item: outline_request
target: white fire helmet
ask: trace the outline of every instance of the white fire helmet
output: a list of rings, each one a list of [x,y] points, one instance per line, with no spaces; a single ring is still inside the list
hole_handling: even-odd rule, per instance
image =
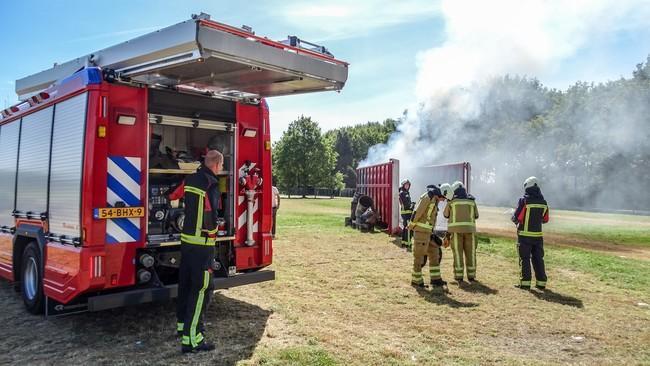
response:
[[[410,184],[411,183],[409,179],[404,179],[400,181],[400,187],[404,187],[406,184]]]
[[[453,192],[454,192],[460,187],[464,187],[464,184],[458,180],[451,185],[452,191]]]
[[[537,178],[535,176],[531,176],[524,181],[524,189],[535,186],[539,186]]]
[[[440,185],[440,189],[443,195],[446,199],[451,200],[453,197],[453,191],[451,185],[448,183],[444,183]]]

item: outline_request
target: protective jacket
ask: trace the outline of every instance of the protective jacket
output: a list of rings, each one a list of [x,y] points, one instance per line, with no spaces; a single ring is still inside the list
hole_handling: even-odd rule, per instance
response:
[[[524,196],[519,199],[517,208],[513,214],[512,221],[517,224],[518,235],[526,237],[543,237],[542,224],[549,222],[549,209],[547,203],[542,194],[538,186],[534,186],[526,189]]]
[[[435,227],[438,209],[438,198],[426,191],[419,199],[412,217],[409,227],[416,232],[424,232],[430,235]]]
[[[448,232],[455,233],[472,233],[476,232],[475,220],[479,217],[477,206],[473,196],[468,196],[465,189],[461,187],[455,191],[453,200],[449,201],[443,213],[443,216],[448,219]]]
[[[413,211],[413,205],[409,191],[402,188],[400,188],[399,197],[401,208],[400,214],[403,215],[407,215],[410,217]]]
[[[197,172],[189,176],[185,179],[183,188],[184,192],[185,216],[181,238],[182,242],[190,244],[205,245],[214,245],[214,239],[218,228],[216,211],[220,203],[220,195],[218,185],[218,177],[210,170],[203,165]]]

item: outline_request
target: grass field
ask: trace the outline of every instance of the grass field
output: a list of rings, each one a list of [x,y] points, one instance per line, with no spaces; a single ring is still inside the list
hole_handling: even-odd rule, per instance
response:
[[[586,217],[573,224],[560,224],[560,215],[572,216],[571,212],[556,212],[548,231],[556,231],[546,248],[550,292],[522,291],[514,288],[518,273],[513,241],[507,235],[512,226],[499,227],[505,217],[499,209],[481,209],[483,223],[478,252],[478,285],[450,286],[447,294],[414,289],[409,285],[412,257],[384,233],[363,234],[342,225],[349,206],[348,200],[284,200],[278,220],[278,238],[274,243],[274,265],[277,281],[218,292],[207,314],[208,336],[218,344],[216,353],[181,356],[174,335],[173,303],[138,307],[50,320],[25,314],[19,298],[6,282],[0,282],[0,321],[3,325],[1,364],[116,364],[321,365],[473,365],[482,364],[535,365],[575,364],[580,365],[650,365],[650,267],[644,256],[622,256],[626,249],[646,253],[649,218],[593,215],[594,224]],[[581,224],[617,227],[625,241],[612,234],[599,236]],[[451,278],[451,251],[443,251],[443,278]],[[612,251],[587,247],[590,240],[618,248]],[[617,222],[630,221],[625,227]],[[570,239],[563,243],[562,234]]]
[[[646,259],[650,259],[650,216],[644,216],[608,214],[572,211],[558,211],[551,209],[551,221],[544,226],[545,235],[550,241],[558,244],[583,247],[588,249],[612,252],[620,255]],[[506,208],[484,207],[480,208],[481,218],[479,222],[479,230],[492,235],[514,237],[515,233],[510,218],[512,209]]]

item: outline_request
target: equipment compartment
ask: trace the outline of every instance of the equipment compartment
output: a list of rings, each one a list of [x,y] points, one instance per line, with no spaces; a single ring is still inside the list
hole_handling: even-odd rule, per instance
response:
[[[219,189],[221,193],[221,205],[218,209],[218,216],[223,219],[223,228],[218,235],[224,239],[234,236],[234,156],[236,128],[230,102],[216,99],[165,91],[149,90],[149,163],[148,186],[148,245],[161,245],[178,243],[184,219],[184,208],[182,199],[170,200],[168,196],[181,184],[186,175],[194,173],[200,166],[204,155],[209,150],[214,149],[220,151],[224,157],[223,171],[219,175]],[[188,116],[206,117],[211,119],[197,118],[189,118]],[[175,100],[175,103],[163,103],[167,100]],[[170,98],[171,94],[175,94],[176,98]],[[168,114],[159,114],[154,112],[163,112]]]

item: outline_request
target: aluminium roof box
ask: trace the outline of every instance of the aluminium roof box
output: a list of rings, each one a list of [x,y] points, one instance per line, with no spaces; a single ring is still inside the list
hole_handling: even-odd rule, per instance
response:
[[[75,59],[16,81],[16,91],[21,101],[85,67],[94,66],[114,70],[120,78],[154,86],[176,87],[232,98],[268,97],[320,91],[343,89],[348,75],[348,64],[334,58],[324,47],[304,48],[296,37],[289,37],[289,41],[279,42],[255,35],[249,28],[241,29],[210,20],[209,15],[202,14],[191,19]]]

